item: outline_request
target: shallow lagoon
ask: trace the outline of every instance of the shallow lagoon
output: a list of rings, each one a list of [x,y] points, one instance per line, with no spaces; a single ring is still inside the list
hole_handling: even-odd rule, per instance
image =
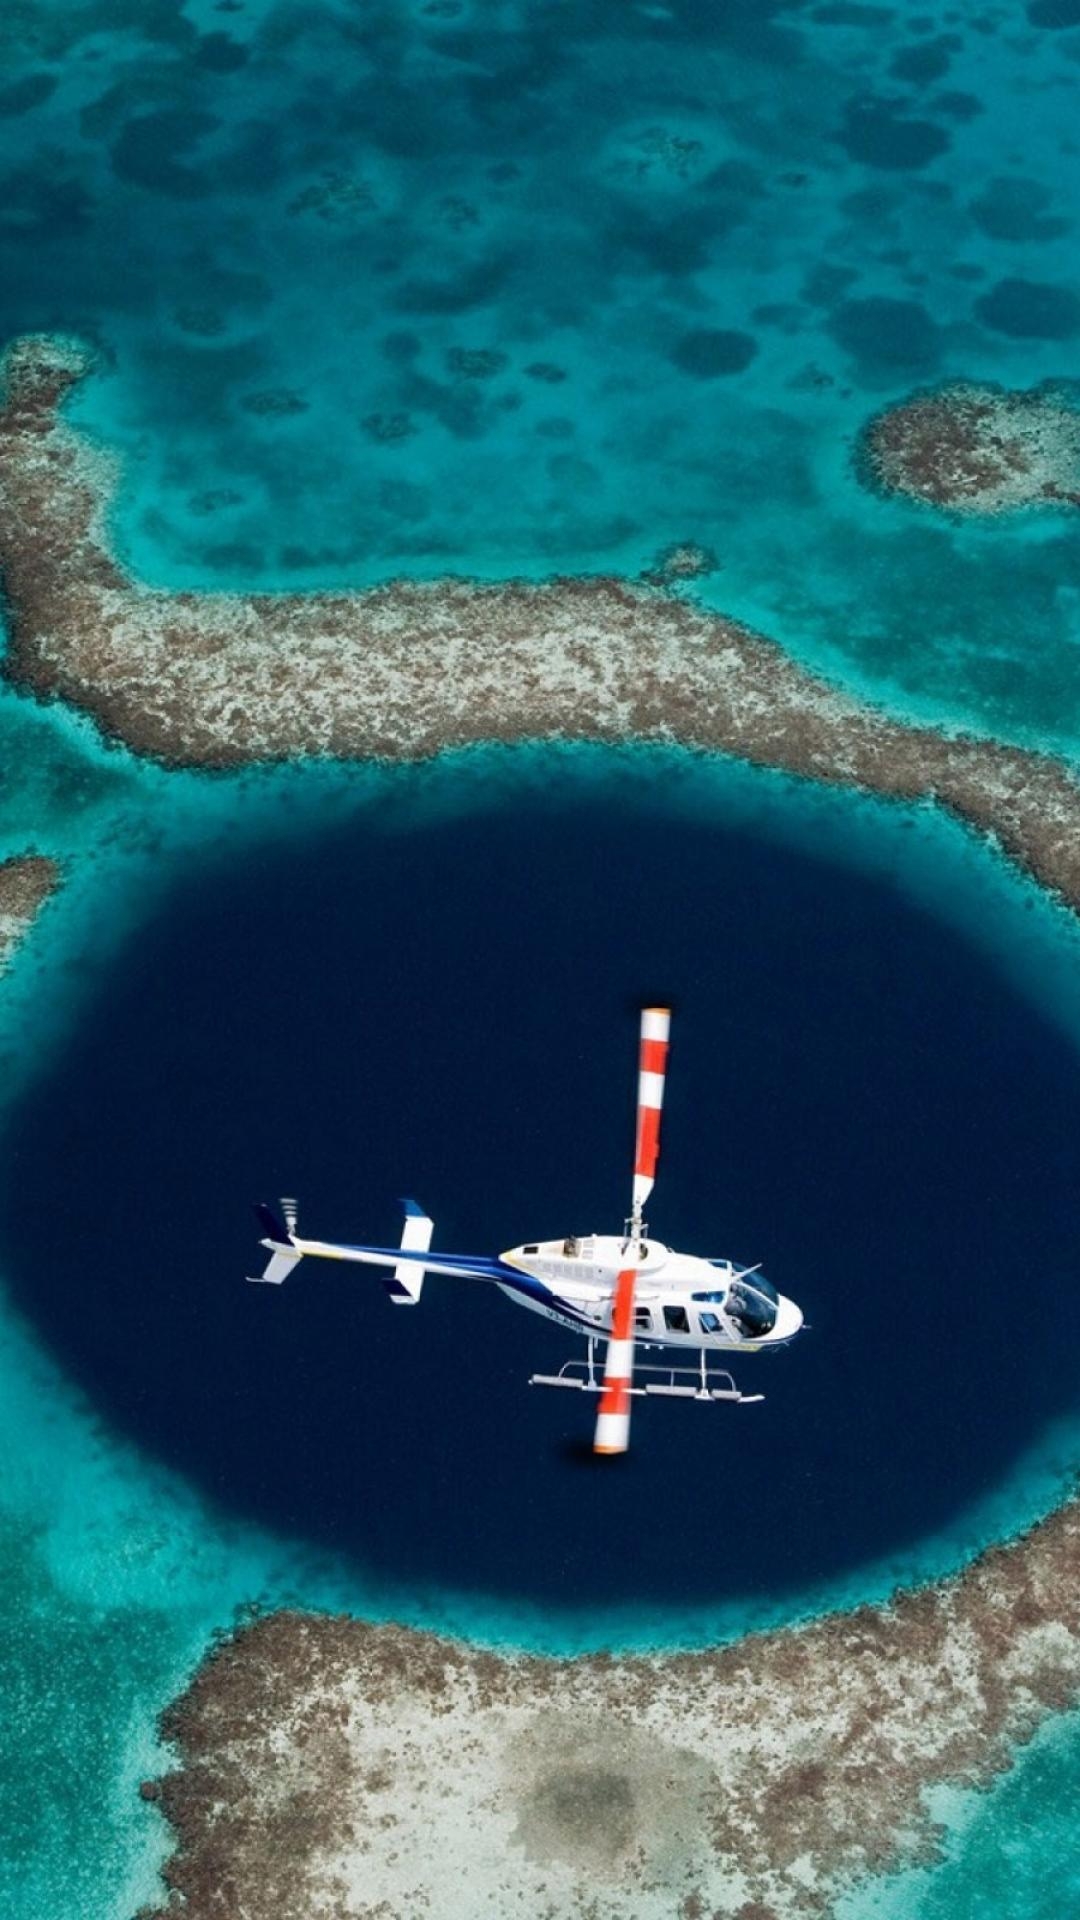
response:
[[[87,0],[77,8],[39,5],[5,23],[0,115],[0,341],[31,327],[83,332],[102,352],[104,378],[78,402],[80,417],[128,459],[116,530],[123,551],[147,578],[183,585],[301,586],[464,571],[482,577],[647,568],[670,542],[697,541],[717,560],[699,590],[714,604],[774,634],[798,657],[902,707],[1077,751],[1076,538],[1068,515],[976,529],[866,494],[855,476],[854,447],[868,414],[919,385],[963,376],[1018,385],[1074,377],[1077,334],[1074,103],[1076,36],[1013,6],[841,7],[786,0],[605,7],[459,0],[297,9],[261,0],[223,14],[210,0],[141,8]]]

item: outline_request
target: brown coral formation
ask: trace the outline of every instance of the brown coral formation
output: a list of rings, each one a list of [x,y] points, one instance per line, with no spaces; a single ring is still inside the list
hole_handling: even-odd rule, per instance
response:
[[[164,1722],[184,1764],[161,1782],[162,1803],[181,1844],[164,1871],[190,1920],[243,1912],[252,1920],[345,1920],[363,1915],[453,1914],[456,1920],[514,1912],[565,1920],[634,1920],[656,1914],[812,1916],[827,1913],[841,1890],[867,1874],[933,1858],[936,1837],[924,1793],[935,1781],[984,1785],[1048,1714],[1080,1699],[1080,1504],[1073,1502],[1017,1542],[988,1551],[961,1576],[893,1601],[709,1652],[564,1660],[496,1654],[390,1625],[280,1611],[243,1630],[208,1660]]]
[[[1059,761],[996,743],[899,724],[802,670],[768,639],[662,591],[606,578],[559,580],[545,585],[395,582],[363,592],[266,595],[152,592],[130,579],[110,554],[104,518],[116,478],[114,464],[72,429],[58,411],[60,400],[87,369],[82,350],[54,339],[31,338],[9,350],[0,427],[0,566],[12,639],[4,670],[14,682],[81,707],[133,748],[171,762],[220,767],[305,754],[410,758],[481,740],[539,737],[676,740],[814,778],[906,798],[931,797],[997,839],[1044,884],[1080,906],[1080,788]]]
[[[16,948],[30,928],[44,903],[60,884],[60,872],[56,862],[44,856],[27,854],[0,861],[0,975],[4,971]]]
[[[1017,393],[971,384],[958,384],[942,390],[917,395],[881,413],[867,428],[863,452],[870,475],[883,490],[970,515],[992,515],[1034,505],[1080,506],[1080,411],[1051,389]]]
[[[703,578],[718,570],[720,563],[712,550],[692,541],[682,541],[667,546],[658,553],[651,567],[643,571],[640,577],[646,584],[663,587]]]

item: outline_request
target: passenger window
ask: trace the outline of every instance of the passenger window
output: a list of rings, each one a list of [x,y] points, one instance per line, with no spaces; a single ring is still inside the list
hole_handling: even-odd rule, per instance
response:
[[[680,1306],[664,1306],[663,1311],[665,1325],[668,1330],[687,1334],[690,1330],[688,1317],[686,1309]]]
[[[635,1326],[638,1332],[647,1332],[652,1330],[652,1321],[650,1309],[643,1307],[638,1307],[635,1311]]]
[[[706,1335],[719,1334],[722,1330],[721,1320],[717,1314],[710,1312],[702,1312],[699,1316],[699,1324],[701,1332]]]

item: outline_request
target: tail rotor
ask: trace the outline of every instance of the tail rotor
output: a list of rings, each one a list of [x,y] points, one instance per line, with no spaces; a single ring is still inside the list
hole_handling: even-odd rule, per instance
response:
[[[280,1216],[271,1206],[259,1202],[254,1209],[257,1221],[262,1231],[261,1245],[270,1252],[271,1257],[263,1274],[247,1277],[254,1282],[279,1285],[288,1277],[303,1256],[293,1246],[298,1216],[296,1198],[282,1198],[280,1202]]]

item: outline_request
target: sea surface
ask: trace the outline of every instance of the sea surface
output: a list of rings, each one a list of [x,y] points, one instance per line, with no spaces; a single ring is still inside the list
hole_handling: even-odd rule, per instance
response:
[[[683,0],[613,6],[600,0],[317,0],[35,0],[0,19],[0,337],[36,327],[81,331],[101,348],[106,374],[77,404],[78,418],[129,456],[116,537],[146,577],[182,585],[310,585],[462,571],[483,577],[647,568],[670,542],[697,541],[716,557],[702,597],[775,633],[794,654],[908,710],[1078,749],[1080,670],[1075,642],[1080,543],[1067,512],[1033,513],[1008,529],[958,525],[867,493],[856,476],[856,442],[870,412],[914,388],[962,375],[1019,386],[1078,377],[1076,0],[890,6],[874,0]]]
[[[811,1613],[954,1567],[1063,1497],[1080,1460],[1076,1319],[1080,938],[1074,923],[955,825],[674,751],[478,750],[417,769],[295,768],[208,779],[141,766],[75,717],[0,694],[0,854],[34,844],[65,859],[70,878],[0,997],[0,1897],[21,1920],[126,1920],[151,1896],[167,1835],[135,1787],[160,1764],[154,1719],[217,1632],[253,1603],[334,1604],[547,1650],[689,1643]],[[175,586],[302,587],[409,576],[642,572],[674,541],[707,547],[716,566],[691,589],[892,710],[1080,752],[1077,527],[1057,511],[974,528],[875,496],[858,479],[858,437],[870,413],[918,387],[965,375],[1022,387],[1077,379],[1076,129],[1080,10],[1069,0],[976,8],[700,0],[622,7],[451,0],[372,6],[42,0],[0,13],[0,338],[43,327],[88,337],[101,361],[72,411],[126,461],[113,535],[142,577]],[[743,1366],[760,1407],[637,1407],[632,1457],[602,1478],[583,1455],[589,1410],[525,1382],[569,1352],[564,1336],[500,1298],[430,1281],[417,1313],[391,1311],[374,1280],[305,1265],[280,1292],[251,1288],[250,1200],[298,1191],[309,1232],[390,1237],[398,1194],[417,1193],[442,1245],[491,1251],[533,1235],[618,1226],[626,1209],[636,1005],[663,994],[677,1009],[654,1232],[681,1247],[756,1260],[805,1307],[811,1327],[789,1352]],[[1057,1915],[1075,1902],[1080,1726],[1062,1717],[989,1796],[946,1796],[947,1864],[862,1893],[840,1920]]]
[[[557,1614],[635,1605],[659,1615],[751,1596],[768,1606],[902,1552],[985,1497],[1051,1421],[1080,1407],[1074,1355],[1080,1343],[1080,1134],[1080,1063],[1057,1026],[999,975],[973,941],[884,881],[726,818],[700,773],[701,813],[678,798],[695,780],[679,757],[561,754],[542,777],[469,814],[409,822],[397,796],[301,843],[275,838],[194,862],[129,936],[65,1046],[12,1111],[0,1173],[0,1259],[15,1300],[111,1425],[236,1515],[334,1550],[399,1588],[467,1588]],[[396,1195],[417,1190],[444,1248],[492,1252],[531,1238],[620,1229],[630,1201],[638,1007],[663,991],[675,1006],[675,1040],[652,1227],[676,1246],[764,1266],[803,1305],[812,1328],[791,1348],[737,1366],[740,1385],[767,1392],[764,1408],[639,1407],[626,1468],[595,1471],[588,1400],[526,1391],[529,1373],[581,1355],[581,1343],[482,1287],[430,1281],[418,1313],[391,1311],[375,1275],[309,1261],[280,1292],[240,1284],[264,1265],[248,1202],[288,1190],[314,1238],[397,1241]]]

